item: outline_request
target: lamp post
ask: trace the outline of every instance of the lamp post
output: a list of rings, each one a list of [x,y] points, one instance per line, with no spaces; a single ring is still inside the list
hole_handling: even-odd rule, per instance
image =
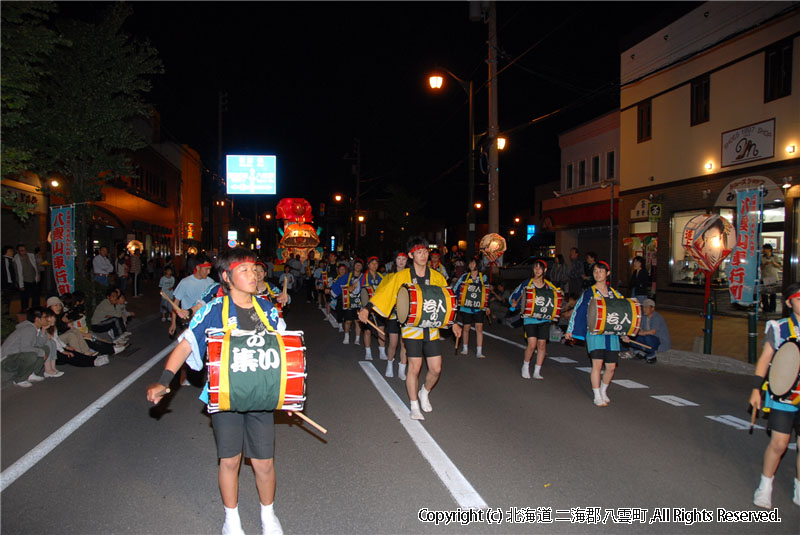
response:
[[[468,96],[468,126],[469,130],[468,143],[468,155],[467,178],[468,192],[467,239],[467,258],[474,256],[475,231],[474,189],[475,175],[475,167],[474,158],[475,146],[473,102],[474,98],[474,90],[472,81],[466,81],[460,78],[447,69],[440,69],[456,80]],[[437,90],[442,87],[443,77],[438,75],[434,75],[429,78],[431,88]]]

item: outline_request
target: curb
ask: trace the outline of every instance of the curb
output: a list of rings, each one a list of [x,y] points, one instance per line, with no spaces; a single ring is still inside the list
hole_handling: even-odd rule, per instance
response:
[[[698,353],[671,349],[664,352],[657,352],[656,354],[659,364],[665,364],[670,365],[713,370],[744,375],[753,375],[755,370],[755,365],[738,360],[731,357]]]

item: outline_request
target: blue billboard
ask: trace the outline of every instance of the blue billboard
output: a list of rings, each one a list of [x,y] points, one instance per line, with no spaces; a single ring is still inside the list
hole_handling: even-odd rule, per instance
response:
[[[276,155],[226,155],[226,181],[228,194],[259,194],[276,195]]]

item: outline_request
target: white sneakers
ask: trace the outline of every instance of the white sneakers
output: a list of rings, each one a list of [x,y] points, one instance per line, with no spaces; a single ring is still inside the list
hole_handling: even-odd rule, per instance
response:
[[[349,344],[349,333],[345,333],[342,343],[345,345]]]
[[[125,350],[127,346],[125,345],[115,345],[114,348],[114,353],[115,355],[120,353],[124,351]]]
[[[521,376],[526,379],[530,379],[531,377],[529,369],[529,362],[524,362],[522,368],[521,372]]]
[[[393,369],[393,361],[388,361],[387,364],[385,373],[385,377],[390,378],[394,376]]]
[[[756,506],[762,507],[768,509],[772,509],[772,504],[771,500],[773,477],[767,478],[762,474],[759,486],[757,488],[754,493],[753,502]],[[795,485],[795,497],[797,497],[797,488]]]
[[[358,336],[356,336],[354,341],[354,345],[358,345],[357,346],[361,345],[360,342],[360,337]]]
[[[39,382],[44,381],[45,377],[37,375],[34,373],[32,373],[28,376],[27,381],[32,383],[35,382]]]
[[[56,378],[60,377],[64,375],[63,371],[56,370],[55,372],[44,372],[44,377],[47,378]]]
[[[337,324],[338,326],[338,330],[340,333],[344,332],[344,330],[342,324]]]
[[[398,366],[398,378],[401,380],[405,381],[406,379],[406,369],[407,365],[405,364],[400,363]]]
[[[262,505],[262,512],[261,516],[262,524],[262,535],[282,535],[283,533],[282,527],[279,520],[273,511],[264,511]]]
[[[109,357],[106,355],[101,355],[97,357],[96,357],[94,361],[94,366],[96,367],[100,367],[109,364]]]
[[[423,420],[425,419],[421,412],[420,413],[419,401],[410,401],[410,418],[414,420]]]
[[[366,348],[365,353],[365,360],[370,361],[374,360],[373,359],[371,351],[371,348]],[[358,339],[356,339],[356,345],[358,345]]]
[[[480,353],[479,353],[475,356],[479,359],[483,359],[487,358],[482,352]]]
[[[238,525],[233,522],[226,520],[222,528],[222,535],[246,535],[242,528],[240,522]]]
[[[800,479],[795,478],[794,483],[794,488],[793,501],[796,505],[800,506]]]
[[[418,394],[421,409],[426,412],[432,412],[432,407],[429,400],[429,393],[423,385]]]
[[[462,355],[467,355],[468,353],[468,348],[465,346],[459,354]]]
[[[16,386],[24,388],[29,388],[33,386],[31,382],[24,380],[25,381],[16,382],[12,383]]]
[[[539,380],[543,380],[544,379],[542,375],[539,373],[534,373],[532,377],[535,379]]]

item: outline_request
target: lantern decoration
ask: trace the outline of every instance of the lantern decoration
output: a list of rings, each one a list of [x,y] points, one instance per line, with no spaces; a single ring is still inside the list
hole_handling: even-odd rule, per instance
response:
[[[495,262],[505,252],[507,248],[505,239],[500,235],[495,233],[491,233],[484,236],[480,241],[479,247],[481,252],[488,258],[490,262]]]
[[[145,251],[144,250],[144,246],[141,241],[137,240],[132,240],[127,244],[126,248],[129,252],[130,254],[134,254],[134,253],[137,249],[141,252]]]
[[[316,249],[320,242],[318,229],[308,223],[313,222],[312,207],[306,199],[298,198],[284,198],[278,204],[276,211],[276,218],[283,219],[284,225],[279,230],[281,237],[277,249],[278,264],[299,254],[302,261],[307,259],[309,251]],[[318,250],[315,256],[320,259],[322,251]]]
[[[685,250],[695,261],[701,269],[710,272],[715,271],[726,257],[730,254],[736,242],[735,232],[732,226],[726,219],[715,214],[704,214],[693,217],[686,225],[683,231],[682,244]]]

